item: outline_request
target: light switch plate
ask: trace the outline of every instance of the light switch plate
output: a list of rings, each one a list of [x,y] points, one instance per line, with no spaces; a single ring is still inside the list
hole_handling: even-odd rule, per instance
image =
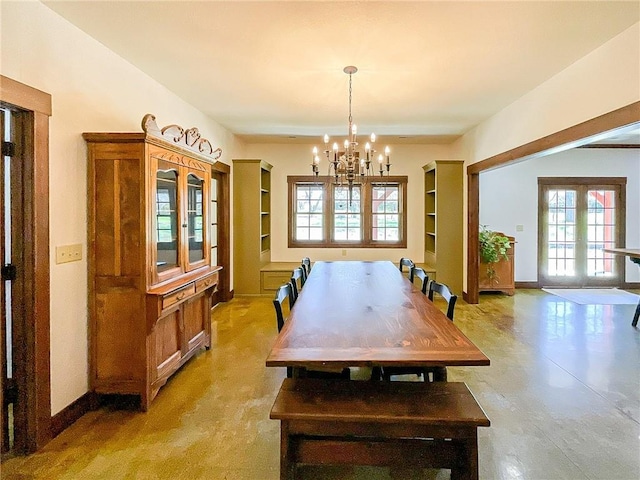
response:
[[[59,264],[71,262],[78,261],[82,259],[82,244],[74,244],[72,245],[65,245],[56,247],[56,264]]]
[[[516,225],[516,230],[517,232],[521,232],[524,231],[524,225],[520,224]]]

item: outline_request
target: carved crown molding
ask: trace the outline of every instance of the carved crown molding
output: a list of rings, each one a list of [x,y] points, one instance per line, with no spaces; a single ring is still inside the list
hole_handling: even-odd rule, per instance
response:
[[[185,129],[178,125],[173,124],[160,129],[157,124],[155,116],[151,114],[146,114],[142,120],[142,129],[147,134],[175,144],[181,147],[209,157],[214,161],[220,158],[222,151],[221,147],[214,150],[210,142],[206,139],[202,138],[198,129],[194,127]]]

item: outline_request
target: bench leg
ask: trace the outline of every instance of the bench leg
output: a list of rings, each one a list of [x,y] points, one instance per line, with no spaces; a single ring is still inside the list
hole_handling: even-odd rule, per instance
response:
[[[635,314],[632,321],[632,326],[635,327],[637,326],[640,315],[640,302],[639,302],[635,312]]]
[[[281,423],[281,437],[280,460],[280,480],[295,480],[295,462],[292,461],[292,450],[293,446],[291,443],[289,433],[289,427],[288,422],[283,420]]]
[[[479,476],[478,469],[478,458],[477,435],[477,429],[473,437],[460,440],[454,440],[458,447],[458,452],[456,464],[451,468],[451,480],[478,480]]]

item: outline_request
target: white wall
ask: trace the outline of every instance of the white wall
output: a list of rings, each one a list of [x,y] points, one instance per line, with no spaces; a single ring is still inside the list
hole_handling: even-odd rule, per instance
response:
[[[627,177],[626,220],[626,245],[630,248],[640,248],[640,164],[640,149],[573,149],[561,153],[527,161],[480,174],[480,224],[516,237],[515,274],[516,281],[537,281],[538,235],[538,177],[570,176],[599,177]],[[640,281],[640,269],[627,259],[626,264],[626,281]],[[524,226],[524,231],[517,233],[515,227],[519,224]]]
[[[246,146],[245,153],[247,158],[261,159],[273,165],[271,178],[272,184],[271,208],[273,213],[271,223],[271,260],[296,262],[306,255],[314,260],[388,260],[397,261],[402,257],[408,257],[419,263],[424,260],[424,217],[424,173],[421,167],[436,159],[450,159],[450,145],[391,145],[391,175],[408,175],[407,196],[408,234],[407,249],[371,248],[353,248],[349,249],[327,248],[314,248],[310,249],[288,248],[288,193],[287,175],[311,175],[312,143],[308,145],[257,144]],[[328,171],[327,159],[321,159],[320,174],[326,175]],[[384,146],[384,138],[379,139],[380,144]],[[319,138],[315,145],[321,147]],[[347,255],[342,255],[343,249]]]
[[[140,122],[145,113],[154,113],[160,126],[176,123],[185,127],[198,127],[202,135],[224,151],[221,160],[226,163],[241,152],[241,146],[229,132],[151,78],[38,2],[2,2],[0,71],[3,75],[46,92],[52,95],[53,114],[50,121],[50,215],[51,305],[51,402],[53,415],[88,391],[86,220],[86,146],[81,136],[82,132],[134,132],[141,131]],[[55,265],[55,245],[83,244],[83,260],[79,262]]]

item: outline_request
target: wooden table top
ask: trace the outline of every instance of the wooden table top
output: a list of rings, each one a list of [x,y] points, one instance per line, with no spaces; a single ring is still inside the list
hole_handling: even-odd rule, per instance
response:
[[[604,251],[604,252],[616,254],[629,256],[633,258],[640,258],[640,249],[615,248],[608,249],[606,248],[602,250]]]
[[[416,366],[489,365],[490,361],[431,301],[409,282],[392,262],[341,261],[337,262],[316,262],[295,304],[266,361],[266,366],[333,367],[364,366]]]

